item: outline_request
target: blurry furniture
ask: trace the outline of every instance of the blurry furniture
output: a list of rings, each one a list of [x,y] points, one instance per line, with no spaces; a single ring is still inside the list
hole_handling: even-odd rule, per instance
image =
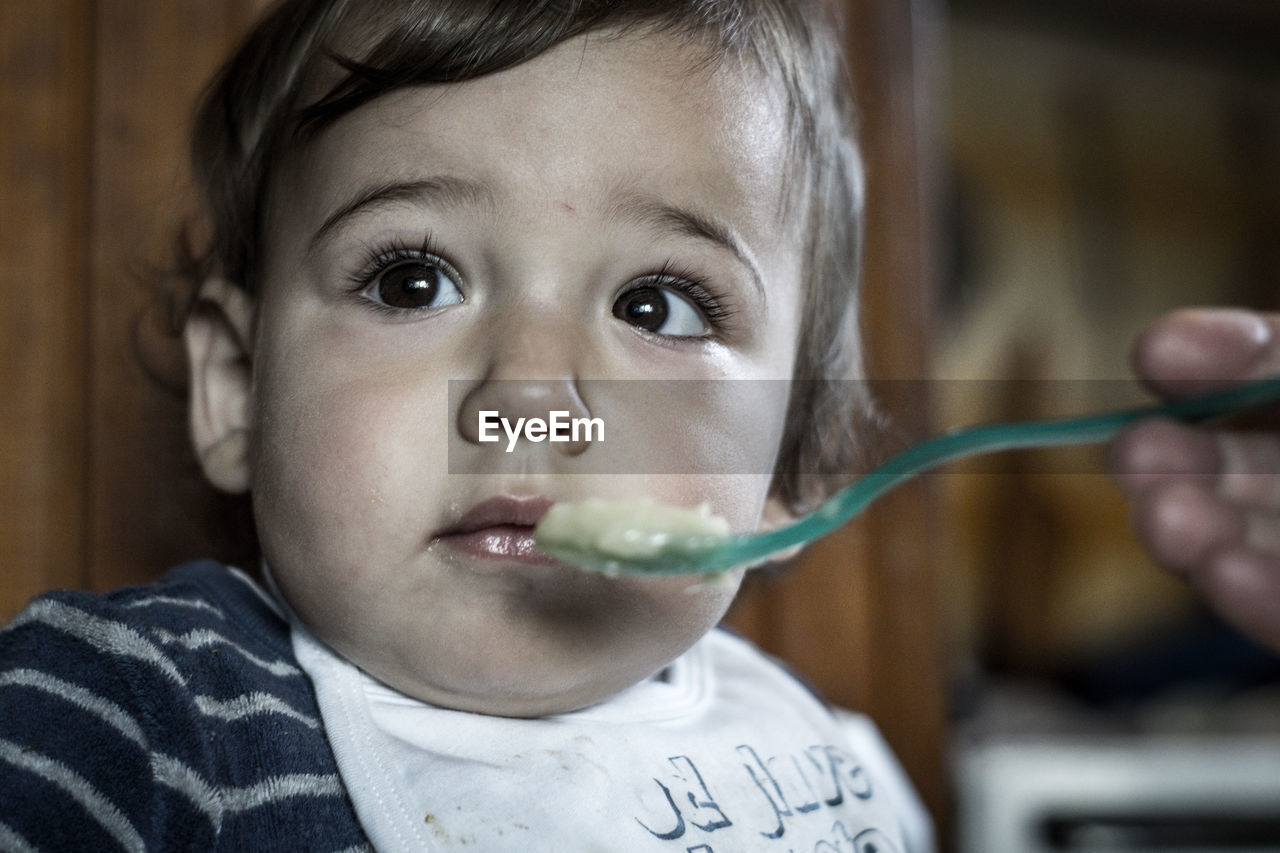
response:
[[[960,850],[972,853],[1148,853],[1177,850],[1183,853],[1263,853],[1280,849],[1280,811],[1277,807],[1276,784],[1280,758],[1280,735],[1158,736],[1019,737],[970,745],[957,754],[957,798],[960,804]]]

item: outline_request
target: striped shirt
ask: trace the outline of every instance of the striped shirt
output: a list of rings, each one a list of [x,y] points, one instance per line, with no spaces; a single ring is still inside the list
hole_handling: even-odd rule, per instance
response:
[[[287,624],[257,587],[240,573],[206,560],[181,566],[153,585],[97,596],[80,592],[56,592],[37,598],[0,633],[0,850],[169,850],[341,851],[370,849],[340,780],[310,685],[293,657]]]

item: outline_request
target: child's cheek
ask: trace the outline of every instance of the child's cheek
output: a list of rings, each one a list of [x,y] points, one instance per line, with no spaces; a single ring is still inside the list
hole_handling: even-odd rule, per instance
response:
[[[275,527],[325,565],[358,566],[379,547],[394,547],[399,538],[420,537],[430,521],[421,513],[433,503],[417,491],[422,485],[438,481],[444,454],[431,452],[432,436],[443,436],[447,421],[442,402],[434,406],[420,394],[406,393],[404,378],[387,375],[346,376],[339,366],[319,360],[282,373],[278,389],[267,389],[268,414],[259,421],[259,455],[254,490],[266,526]]]
[[[653,479],[644,493],[685,507],[706,501],[739,530],[754,529],[755,514],[764,500],[784,426],[790,383],[786,381],[725,379],[667,383],[606,383],[614,398],[601,407],[607,431],[605,442],[589,448],[582,458],[587,470],[642,475]]]

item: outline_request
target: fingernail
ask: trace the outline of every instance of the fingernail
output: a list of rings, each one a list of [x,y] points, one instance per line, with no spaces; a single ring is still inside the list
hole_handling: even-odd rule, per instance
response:
[[[1259,314],[1246,310],[1226,308],[1214,311],[1213,320],[1226,333],[1255,349],[1263,347],[1271,343],[1273,336],[1273,329]]]
[[[1200,381],[1232,379],[1246,374],[1259,356],[1273,341],[1274,333],[1270,325],[1257,313],[1241,309],[1225,308],[1221,309],[1190,309],[1175,314],[1153,327],[1150,334],[1144,335],[1137,351],[1137,364],[1144,375],[1175,379],[1191,379]]]

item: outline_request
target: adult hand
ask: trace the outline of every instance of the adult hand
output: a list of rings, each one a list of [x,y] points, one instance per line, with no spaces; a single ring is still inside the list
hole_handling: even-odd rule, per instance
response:
[[[1142,422],[1118,437],[1111,447],[1110,468],[1118,484],[1131,498],[1138,535],[1157,563],[1190,582],[1222,617],[1272,649],[1280,651],[1280,414],[1260,430],[1240,431],[1212,427],[1194,428],[1161,419]],[[1140,379],[1163,397],[1185,396],[1228,386],[1240,380],[1280,373],[1280,314],[1209,308],[1179,310],[1159,319],[1137,338],[1133,360]]]

